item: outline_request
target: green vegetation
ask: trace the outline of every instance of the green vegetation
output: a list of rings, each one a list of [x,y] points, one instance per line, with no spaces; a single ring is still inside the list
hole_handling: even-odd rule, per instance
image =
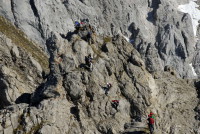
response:
[[[49,66],[47,54],[46,56],[37,45],[33,42],[28,39],[22,31],[18,29],[8,21],[4,18],[1,15],[0,17],[0,32],[1,32],[5,35],[10,39],[11,39],[13,43],[19,47],[23,48],[24,49],[32,55],[41,65],[43,69],[43,70],[48,71]]]
[[[90,45],[93,51],[97,56],[94,58],[94,62],[95,62],[100,58],[104,58],[101,54],[101,50],[99,49],[98,51],[95,47],[93,43],[92,45]]]
[[[39,123],[31,127],[30,131],[28,132],[24,132],[24,128],[22,124],[23,124],[23,122],[22,118],[24,118],[24,115],[23,114],[19,116],[18,121],[19,125],[17,126],[18,127],[13,130],[13,134],[17,134],[20,130],[21,132],[22,130],[23,134],[31,134],[35,133],[41,129],[45,122],[43,121],[42,121]],[[29,117],[31,115],[29,114],[28,113],[26,117]]]
[[[18,121],[19,125],[17,126],[18,127],[13,130],[13,134],[17,134],[18,131],[23,130],[23,127],[20,123],[22,122],[23,114],[19,116]]]
[[[19,132],[17,131],[22,131],[23,133],[24,134],[33,134],[40,130],[43,126],[44,123],[42,122],[40,123],[39,123],[32,127],[30,131],[28,132],[23,132],[23,126],[21,125],[17,125],[19,126],[15,129],[14,129],[13,133],[16,134]]]
[[[32,127],[30,131],[25,134],[34,134],[38,132],[43,126],[44,122],[42,121],[43,122],[39,123]]]
[[[107,36],[105,37],[104,37],[103,41],[104,39],[104,43],[111,42],[112,42],[112,37]]]

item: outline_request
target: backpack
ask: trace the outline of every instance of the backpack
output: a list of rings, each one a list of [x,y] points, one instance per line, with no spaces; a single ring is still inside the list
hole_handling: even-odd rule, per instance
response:
[[[147,116],[153,118],[155,121],[155,116],[152,112],[152,115],[151,113]]]
[[[151,115],[151,119],[152,117],[155,121],[155,115]]]
[[[151,117],[149,117],[148,120],[149,120],[149,124],[154,124],[154,119]]]

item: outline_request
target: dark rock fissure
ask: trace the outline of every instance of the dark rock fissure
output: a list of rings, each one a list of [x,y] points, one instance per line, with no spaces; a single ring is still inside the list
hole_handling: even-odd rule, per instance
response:
[[[158,51],[157,51],[159,56],[162,60],[165,60],[165,59],[162,53],[162,50],[160,50],[161,49],[160,46],[161,46],[161,42],[163,41],[161,40],[161,33],[160,32],[157,33],[157,35],[156,35],[156,43],[155,43],[155,46]],[[159,29],[161,29],[160,26]],[[160,30],[159,30],[160,31]]]
[[[17,18],[15,14],[15,11],[14,6],[15,8],[14,3],[15,5],[14,0],[11,0],[11,9],[15,22],[14,23],[16,27],[18,27],[18,23]]]
[[[33,128],[38,123],[36,133],[44,133],[50,131],[53,133],[67,133],[71,134],[92,133],[112,134],[117,133],[148,133],[146,121],[147,116],[151,110],[156,116],[156,131],[160,131],[160,133],[172,133],[171,128],[177,129],[177,133],[188,133],[196,130],[200,119],[199,115],[195,118],[195,114],[194,109],[197,106],[195,102],[199,101],[200,92],[199,87],[196,91],[193,84],[189,85],[183,80],[177,79],[171,71],[162,72],[163,68],[168,64],[173,65],[176,63],[179,70],[184,69],[181,73],[185,73],[186,68],[181,67],[191,62],[186,62],[182,59],[188,57],[193,50],[190,45],[190,41],[192,36],[188,36],[189,30],[181,21],[175,29],[174,24],[183,16],[170,11],[174,5],[166,1],[156,0],[143,0],[130,1],[126,6],[126,1],[97,1],[79,0],[75,1],[65,0],[53,2],[47,1],[30,0],[25,4],[26,8],[30,8],[26,15],[17,0],[11,0],[11,11],[4,10],[13,14],[15,23],[25,31],[30,31],[26,27],[31,28],[30,33],[25,33],[25,35],[34,34],[30,38],[37,36],[45,42],[49,59],[49,63],[50,73],[42,75],[44,79],[40,81],[35,82],[39,77],[32,76],[39,70],[30,68],[30,74],[27,64],[33,65],[28,62],[23,62],[17,67],[23,74],[27,73],[27,85],[22,85],[17,81],[24,82],[20,79],[21,75],[17,71],[10,75],[10,68],[7,60],[3,61],[6,67],[2,69],[7,77],[11,77],[10,81],[0,76],[0,94],[0,109],[10,105],[3,103],[19,104],[10,106],[14,109],[8,118],[12,118],[13,113],[17,111],[19,127],[22,127],[21,133],[28,133],[28,129]],[[66,36],[63,31],[73,30],[73,21],[81,18],[87,15],[92,25],[98,27],[94,36],[95,40],[91,45],[88,41],[80,32],[68,32]],[[5,50],[5,56],[0,54],[1,59],[9,55],[12,63],[17,65],[19,59],[25,60],[21,53],[17,51],[10,55],[10,51],[16,42],[12,42],[13,46]],[[94,60],[94,70],[90,72],[78,67],[84,67],[84,58],[88,53],[92,53]],[[107,34],[115,35],[118,28],[124,35],[134,40],[131,45],[123,36],[109,37],[109,41],[105,43],[104,37],[100,36],[101,32]],[[133,129],[129,131],[124,131],[123,125],[128,122],[146,128],[144,129]],[[113,86],[107,95],[100,86],[105,86],[107,82],[111,82]],[[21,116],[22,109],[27,108],[29,103],[30,112]],[[57,38],[52,37],[48,39],[51,31],[46,31],[46,27],[51,30]],[[116,107],[112,104],[115,100],[120,100]],[[200,105],[195,110],[200,114]],[[180,125],[185,129],[173,128]],[[13,129],[16,124],[11,120]],[[53,19],[49,17],[51,14],[55,15]],[[20,55],[15,59],[15,53]],[[4,46],[0,44],[0,49],[5,47]],[[191,18],[185,18],[185,22]],[[121,7],[124,15],[120,12]],[[59,23],[53,22],[58,19]],[[93,50],[97,48],[98,53]],[[140,13],[140,6],[143,11]],[[45,122],[37,123],[40,120]],[[48,5],[48,8],[44,8],[44,6]],[[133,9],[131,5],[136,5]],[[20,91],[15,93],[15,89]],[[126,18],[127,10],[129,12]],[[34,21],[30,20],[32,16]],[[190,122],[186,121],[190,118]],[[2,16],[9,16],[8,14]]]
[[[188,39],[183,31],[181,33],[184,40],[185,48],[186,48],[187,56],[189,56],[188,47],[187,49],[188,43]]]
[[[42,38],[44,38],[44,34],[41,22],[40,16],[36,7],[35,2],[34,0],[30,0],[30,5],[33,12],[36,18],[38,18],[38,30],[40,33]]]
[[[156,16],[156,12],[159,7],[159,4],[161,4],[160,0],[152,0],[152,1],[151,5],[149,1],[148,5],[152,8],[154,9],[150,12],[149,11],[147,19],[150,23],[151,21],[155,26]]]
[[[3,81],[1,77],[0,80],[0,109],[6,108],[5,107],[10,105],[10,104],[6,97],[6,92],[5,94],[7,87],[8,89],[7,84],[6,86],[4,79]]]

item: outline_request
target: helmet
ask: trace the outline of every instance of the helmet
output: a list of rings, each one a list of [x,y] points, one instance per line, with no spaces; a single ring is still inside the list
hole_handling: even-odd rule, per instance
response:
[[[77,26],[81,24],[77,21],[75,21],[75,25]]]

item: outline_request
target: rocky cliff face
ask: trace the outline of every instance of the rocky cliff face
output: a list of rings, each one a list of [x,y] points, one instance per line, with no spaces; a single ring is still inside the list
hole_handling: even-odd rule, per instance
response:
[[[10,1],[0,0],[0,15],[4,16],[14,24],[25,32],[32,40],[36,41],[44,47],[45,42],[49,37],[51,32],[62,34],[66,34],[70,30],[74,30],[74,21],[86,18],[89,18],[91,24],[95,26],[97,33],[103,35],[116,35],[117,33],[121,33],[129,38],[141,55],[145,62],[147,69],[151,72],[159,70],[164,70],[164,66],[169,65],[174,67],[180,77],[187,77],[192,78],[196,77],[194,73],[192,73],[192,67],[188,64],[192,64],[195,69],[197,74],[199,75],[199,66],[198,64],[199,58],[198,54],[195,54],[195,47],[196,43],[194,39],[193,28],[191,19],[192,17],[188,14],[178,11],[178,5],[188,4],[189,0],[180,1],[150,0],[116,0],[102,1],[84,0],[57,0],[53,1],[49,0],[48,1],[32,0],[20,0],[22,1],[12,0]],[[196,57],[194,61],[192,57]]]
[[[194,77],[192,71],[190,64],[192,61],[197,73],[198,73],[199,58],[198,49],[194,48],[195,42],[191,24],[191,19],[189,15],[179,12],[176,8],[178,5],[187,3],[188,1],[181,2],[177,1],[135,1],[110,1],[70,0],[62,1],[16,0],[6,1],[0,0],[0,14],[12,22],[18,29],[11,24],[2,17],[0,19],[0,88],[1,92],[0,97],[0,134],[96,134],[117,134],[140,133],[149,133],[146,121],[147,115],[150,111],[154,112],[156,116],[155,133],[160,134],[198,134],[200,131],[199,80],[180,79],[180,77]],[[90,44],[84,36],[84,32],[80,34],[72,31],[74,31],[73,21],[83,18],[89,18],[90,24],[96,26],[96,34],[92,34],[92,40]],[[93,69],[89,70],[84,58],[90,54],[93,56]],[[111,88],[106,95],[106,83],[113,83]],[[112,100],[119,100],[118,108],[113,104]],[[132,40],[130,44],[124,36],[128,36]],[[35,40],[37,44],[30,40]]]

